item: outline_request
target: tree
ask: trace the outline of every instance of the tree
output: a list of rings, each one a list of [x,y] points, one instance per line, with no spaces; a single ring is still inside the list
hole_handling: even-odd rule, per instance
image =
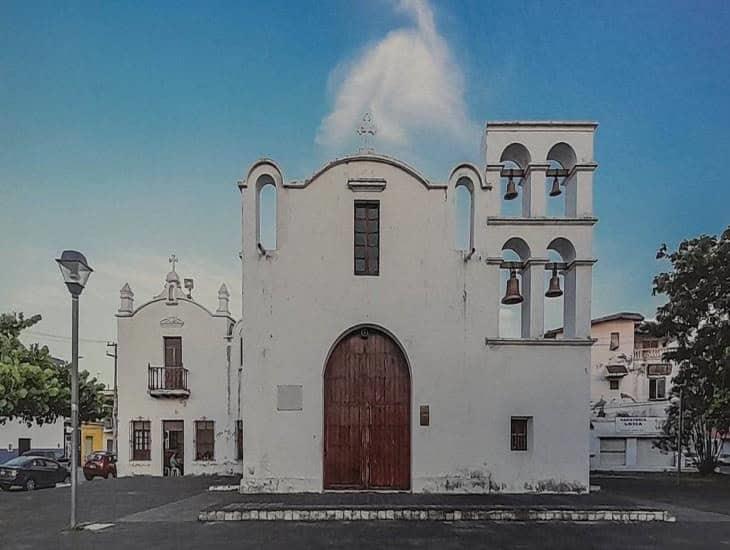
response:
[[[27,347],[21,343],[19,337],[22,331],[33,326],[41,320],[40,314],[26,319],[23,314],[7,313],[0,315],[0,425],[9,420],[19,419],[30,425],[34,422],[41,424],[54,421],[59,417],[70,417],[70,368],[68,364],[52,357],[47,347],[34,344]],[[89,378],[88,371],[81,371],[79,375],[80,421],[98,420],[106,415],[105,402],[102,392],[104,385],[99,383],[95,378]]]
[[[672,265],[672,271],[659,273],[653,280],[653,295],[666,295],[668,302],[657,309],[656,321],[646,326],[653,335],[665,338],[674,344],[664,354],[664,360],[676,362],[680,367],[679,373],[673,380],[672,394],[675,398],[669,408],[663,432],[666,437],[657,444],[667,450],[676,450],[677,430],[679,423],[679,397],[682,397],[682,447],[696,453],[695,463],[702,475],[715,471],[724,438],[730,431],[730,226],[719,237],[704,235],[681,242],[677,250],[668,252],[664,244],[657,253],[657,259],[667,259]]]

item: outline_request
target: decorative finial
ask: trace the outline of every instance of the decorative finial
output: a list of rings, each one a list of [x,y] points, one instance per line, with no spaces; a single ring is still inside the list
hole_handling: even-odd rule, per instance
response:
[[[356,131],[362,140],[362,145],[359,151],[366,153],[372,153],[374,149],[372,148],[371,139],[377,134],[377,126],[374,124],[372,116],[369,112],[366,112],[363,117],[360,125]]]
[[[171,265],[172,263],[172,271],[175,272],[175,264],[179,261],[175,254],[172,254],[168,260]]]
[[[229,302],[230,294],[224,282],[220,287],[218,293],[218,299],[219,303],[218,307],[216,311],[216,315],[230,315]]]

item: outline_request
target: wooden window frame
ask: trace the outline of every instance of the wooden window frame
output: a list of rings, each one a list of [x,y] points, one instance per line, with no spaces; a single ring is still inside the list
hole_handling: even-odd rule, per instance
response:
[[[195,450],[195,461],[215,461],[215,422],[212,420],[195,420],[195,440],[194,444]],[[210,441],[201,441],[201,436],[203,432],[211,432],[211,437]]]
[[[661,401],[667,399],[666,376],[650,377],[649,380],[649,400],[654,401]],[[661,383],[661,396],[659,396],[659,391],[660,381]],[[652,397],[652,393],[654,394]]]
[[[620,388],[620,380],[616,379],[610,379],[609,382],[609,389],[612,390],[619,390]]]
[[[529,438],[529,425],[530,417],[511,417],[510,447],[511,451],[527,451],[529,447],[528,436]]]
[[[147,420],[132,420],[130,429],[131,441],[132,461],[151,461],[151,422]]]
[[[610,334],[610,338],[609,349],[612,351],[619,349],[620,345],[620,332],[611,332]],[[614,335],[615,337],[615,343],[614,340]]]
[[[380,201],[366,200],[354,200],[353,217],[353,271],[355,276],[379,276],[380,272],[380,220],[381,216],[380,207]],[[370,219],[371,209],[375,209],[377,213],[377,219]],[[365,218],[359,218],[357,212],[361,209],[365,209]],[[369,225],[374,221],[377,227],[374,231],[369,229]],[[365,223],[364,230],[358,230],[358,222]],[[364,262],[364,268],[358,268],[358,261]],[[363,241],[358,244],[358,240]]]

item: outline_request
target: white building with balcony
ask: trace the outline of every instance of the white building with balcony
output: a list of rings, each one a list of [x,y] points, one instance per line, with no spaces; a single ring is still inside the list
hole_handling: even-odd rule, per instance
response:
[[[234,473],[240,470],[240,425],[235,422],[239,415],[239,369],[230,363],[233,320],[229,312],[229,292],[223,284],[218,293],[218,308],[213,312],[192,298],[192,279],[186,279],[184,289],[175,268],[176,259],[172,256],[173,269],[167,275],[162,293],[135,308],[133,291],[127,283],[120,292],[121,303],[117,313],[118,327],[118,388],[119,400],[118,475],[178,475],[216,473]]]
[[[676,453],[661,451],[653,444],[661,437],[670,395],[671,380],[678,372],[676,364],[664,361],[662,357],[668,346],[666,341],[650,336],[642,328],[643,316],[637,313],[621,312],[592,320],[592,336],[596,341],[592,349],[591,368],[591,459],[591,470],[616,471],[658,471],[676,468]],[[550,336],[560,337],[561,329],[548,332]]]

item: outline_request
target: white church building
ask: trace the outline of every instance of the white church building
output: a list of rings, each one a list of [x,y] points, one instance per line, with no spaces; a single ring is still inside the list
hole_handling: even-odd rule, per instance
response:
[[[304,181],[287,181],[282,168],[269,158],[254,162],[239,185],[241,205],[242,313],[236,324],[228,311],[227,292],[222,287],[217,312],[211,313],[185,293],[173,269],[161,295],[135,310],[130,289],[124,286],[119,313],[120,473],[183,474],[235,470],[242,474],[242,492],[319,492],[327,490],[399,490],[417,492],[584,492],[589,486],[589,425],[585,413],[590,398],[592,246],[595,219],[592,206],[594,122],[499,122],[486,125],[484,166],[461,164],[452,168],[444,181],[433,181],[405,162],[367,150],[329,162]],[[559,339],[545,338],[545,305],[547,300],[561,300],[565,335]],[[183,471],[179,472],[169,463],[172,427],[183,441]],[[197,441],[209,442],[211,422],[215,452],[199,455]],[[518,334],[507,333],[504,313],[517,320]],[[522,203],[518,212],[508,205]]]

